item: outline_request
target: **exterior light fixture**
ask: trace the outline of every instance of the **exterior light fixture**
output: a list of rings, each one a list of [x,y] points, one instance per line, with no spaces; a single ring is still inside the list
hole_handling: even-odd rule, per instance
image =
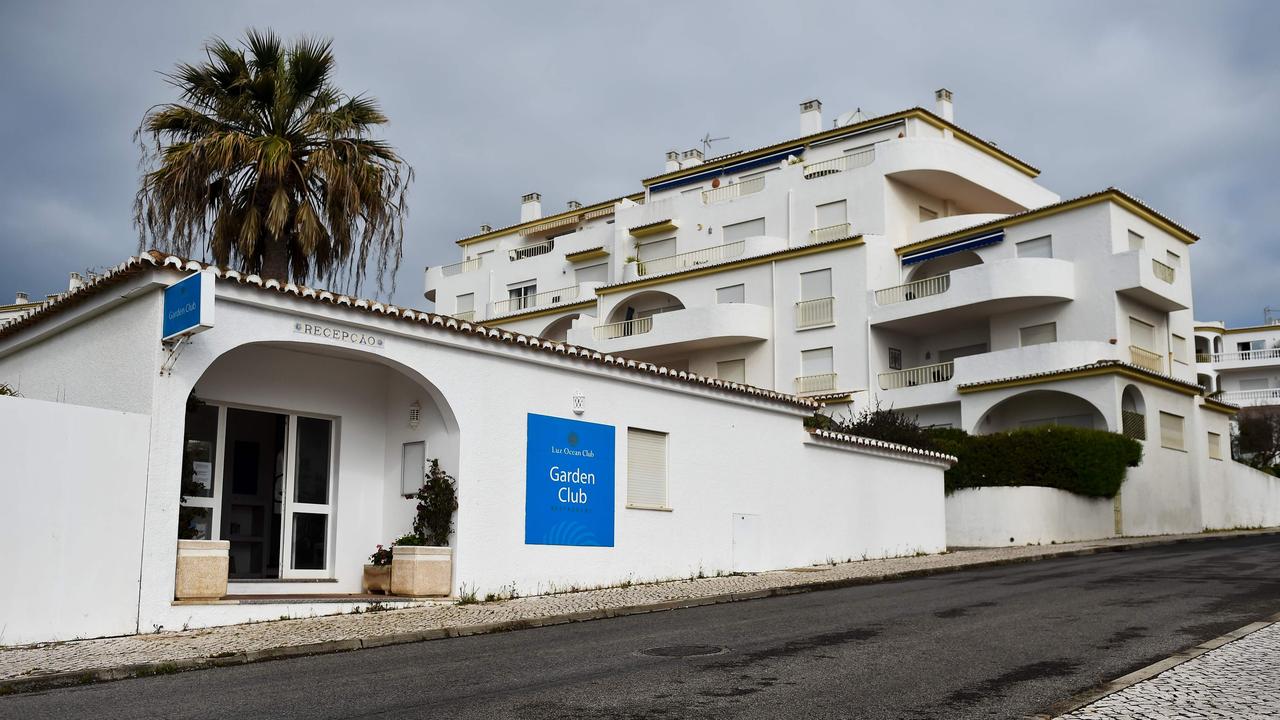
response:
[[[572,409],[575,415],[581,415],[585,413],[586,395],[580,390],[574,393],[572,397]]]
[[[420,426],[421,404],[416,400],[409,405],[409,415],[408,424],[411,429],[416,429]]]

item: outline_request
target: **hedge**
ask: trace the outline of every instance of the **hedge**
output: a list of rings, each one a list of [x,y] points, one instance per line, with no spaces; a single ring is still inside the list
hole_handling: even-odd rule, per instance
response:
[[[1061,426],[1044,426],[987,435],[972,436],[957,429],[934,429],[929,431],[937,450],[956,456],[959,461],[945,473],[945,487],[948,494],[962,488],[1002,486],[1038,486],[1055,488],[1086,496],[1112,498],[1118,493],[1128,467],[1138,466],[1142,458],[1142,446],[1134,440],[1112,432]]]

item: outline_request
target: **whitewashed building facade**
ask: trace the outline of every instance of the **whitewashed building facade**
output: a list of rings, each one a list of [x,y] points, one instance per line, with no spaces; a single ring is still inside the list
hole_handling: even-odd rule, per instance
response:
[[[1264,310],[1264,321],[1262,325],[1231,328],[1220,322],[1201,322],[1195,326],[1195,345],[1198,377],[1201,385],[1214,391],[1216,397],[1239,406],[1280,405],[1280,312],[1269,307]]]

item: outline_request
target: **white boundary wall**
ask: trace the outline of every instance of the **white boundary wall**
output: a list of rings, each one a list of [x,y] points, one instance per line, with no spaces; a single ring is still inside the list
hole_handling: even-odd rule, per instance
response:
[[[133,633],[137,628],[150,422],[145,415],[11,397],[0,397],[0,568],[0,645]]]
[[[1114,535],[1113,503],[1110,499],[1086,497],[1054,488],[1023,486],[1019,487],[989,487],[960,489],[946,497],[946,523],[947,545],[953,547],[988,547],[1069,542],[1110,537]]]

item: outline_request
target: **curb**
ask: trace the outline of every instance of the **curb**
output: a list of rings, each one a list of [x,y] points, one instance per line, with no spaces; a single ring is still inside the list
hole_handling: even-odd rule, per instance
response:
[[[954,566],[910,569],[886,574],[813,581],[801,584],[636,605],[573,612],[524,619],[431,629],[363,638],[327,641],[208,656],[48,674],[37,676],[0,680],[0,696],[75,686],[106,681],[146,677],[210,668],[234,666],[266,661],[296,658],[443,639],[480,635],[744,601],[839,589],[969,570],[1027,563],[1050,559],[1085,556],[1173,545],[1280,535],[1280,529],[1229,534],[1152,539],[1116,545],[1065,550],[1036,555],[980,561]],[[1267,622],[1255,623],[1227,636],[1206,642],[1184,652],[1200,651],[1153,672],[1148,677],[1244,635],[1234,635],[1248,628],[1250,633],[1273,621],[1280,621],[1279,614]],[[1122,686],[1111,686],[1144,671],[1138,671],[1103,686],[1103,692],[1056,714],[1068,712],[1145,678],[1137,678]],[[1207,647],[1220,639],[1220,644]]]
[[[1025,720],[1052,720],[1075,711],[1115,693],[1157,676],[1166,671],[1280,621],[1280,612],[1258,622],[1254,622],[1218,637],[1180,651],[1169,657],[1086,691],[1050,707],[1044,713],[1028,716]]]

